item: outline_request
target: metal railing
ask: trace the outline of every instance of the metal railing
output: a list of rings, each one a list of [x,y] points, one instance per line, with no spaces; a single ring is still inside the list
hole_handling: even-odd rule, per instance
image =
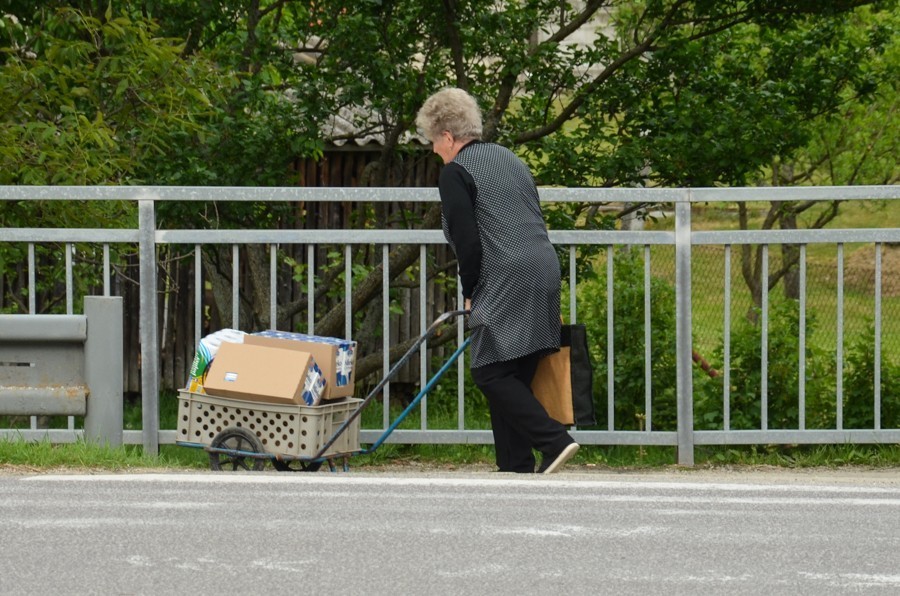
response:
[[[541,200],[548,203],[634,203],[667,204],[674,208],[674,231],[550,231],[551,242],[568,250],[568,310],[571,322],[577,321],[578,308],[576,250],[584,246],[606,247],[607,265],[607,429],[572,431],[581,444],[614,445],[663,445],[676,447],[680,465],[693,465],[695,445],[826,443],[900,443],[900,430],[880,428],[881,327],[882,323],[881,256],[884,244],[900,242],[900,228],[856,229],[703,231],[692,228],[692,206],[704,203],[779,201],[839,201],[900,199],[900,186],[844,187],[637,189],[541,188]],[[382,296],[389,296],[388,254],[390,245],[417,244],[420,251],[419,288],[426,285],[426,247],[445,243],[441,230],[211,230],[157,229],[156,207],[167,201],[426,203],[439,201],[436,189],[402,188],[91,187],[14,187],[0,187],[0,201],[87,201],[124,200],[138,203],[138,229],[84,229],[0,228],[0,243],[27,243],[30,311],[35,312],[35,244],[64,243],[66,260],[67,313],[72,313],[72,247],[74,243],[103,244],[104,295],[110,294],[109,246],[118,243],[137,245],[140,255],[140,306],[141,380],[143,431],[124,431],[124,440],[155,454],[160,444],[174,443],[175,430],[159,428],[159,336],[157,326],[157,247],[168,244],[194,245],[195,265],[195,338],[200,341],[203,302],[200,257],[203,244],[232,245],[234,279],[239,279],[238,247],[245,244],[269,245],[271,263],[270,320],[275,320],[277,297],[275,279],[277,245],[306,245],[308,253],[308,332],[315,332],[313,256],[316,245],[345,245],[344,293],[350,295],[352,283],[351,245],[380,245],[384,276]],[[763,279],[768,277],[768,245],[791,244],[800,246],[801,316],[798,365],[801,379],[799,396],[800,422],[797,429],[770,429],[767,420],[767,377],[768,291],[761,294],[761,425],[757,430],[734,430],[729,425],[731,297],[731,247],[751,244],[763,246]],[[875,425],[870,429],[845,429],[842,424],[843,300],[843,246],[847,243],[875,243],[876,262],[874,319],[875,333]],[[836,244],[838,253],[836,426],[832,429],[807,429],[804,421],[805,304],[806,246],[819,243]],[[725,254],[723,345],[723,427],[719,430],[695,430],[692,371],[692,246],[722,246]],[[617,430],[614,415],[615,395],[613,255],[612,247],[631,246],[644,248],[646,427],[640,430]],[[650,247],[674,248],[675,325],[677,430],[658,430],[653,427],[650,348]],[[422,402],[421,429],[397,429],[389,441],[405,443],[492,443],[491,431],[465,428],[465,363],[461,357],[457,367],[457,429],[433,429],[428,427],[427,400]],[[0,430],[0,434],[62,442],[75,440],[81,431],[36,429],[33,422],[31,430]],[[239,328],[239,283],[233,284],[232,325]],[[350,300],[346,301],[345,336],[353,337]],[[421,329],[426,328],[426,291],[420,291]],[[390,384],[385,387],[382,424],[387,428]],[[384,372],[390,367],[387,353],[391,338],[384,332]],[[390,325],[389,300],[384,299],[383,328]],[[426,378],[427,360],[424,349],[419,363],[422,380]],[[361,440],[370,441],[379,431],[362,429]],[[463,321],[457,327],[457,343],[463,342]]]

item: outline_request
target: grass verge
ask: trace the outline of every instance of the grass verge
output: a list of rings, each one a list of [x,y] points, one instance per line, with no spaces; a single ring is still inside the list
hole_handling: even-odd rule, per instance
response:
[[[141,445],[127,445],[116,448],[82,441],[52,445],[48,442],[28,442],[13,438],[0,438],[0,469],[14,469],[38,473],[71,470],[91,470],[107,472],[123,472],[143,470],[188,471],[210,470],[208,456],[203,449],[161,444],[159,456],[145,455]],[[695,451],[695,468],[773,466],[787,469],[808,468],[837,468],[847,466],[887,468],[900,467],[900,445],[744,445],[738,446],[696,446]],[[388,466],[410,466],[428,469],[454,469],[472,467],[494,469],[494,445],[436,444],[408,445],[384,443],[374,453],[354,456],[350,463],[351,468],[375,469]],[[675,466],[677,459],[675,448],[654,446],[602,446],[584,445],[572,462],[573,466],[621,471],[665,469]],[[432,395],[429,416],[429,428],[454,428],[457,422],[455,409],[443,407],[451,399]],[[173,394],[160,398],[160,428],[176,427],[177,400]],[[467,410],[467,428],[489,428],[489,415],[473,403]],[[362,412],[362,428],[378,428],[383,420],[380,404],[374,404]],[[140,405],[126,408],[124,425],[128,429],[141,429]],[[413,412],[399,427],[413,429],[420,427],[419,412]],[[389,419],[394,420],[403,407],[391,405]],[[65,417],[52,420],[64,428]]]
[[[16,439],[1,439],[0,444],[0,470],[7,469],[37,473],[75,471],[119,472],[140,471],[201,471],[209,469],[207,455],[203,450],[163,444],[157,457],[145,454],[141,446],[130,445],[114,448],[81,441],[73,443],[51,445],[47,442],[31,443]],[[761,466],[789,469],[814,468],[834,469],[851,466],[871,468],[900,468],[900,445],[817,445],[813,446],[730,446],[698,447],[695,452],[695,468],[705,468],[745,466],[750,468]],[[494,456],[492,445],[411,445],[385,444],[372,454],[355,456],[351,460],[351,468],[372,469],[385,466],[410,465],[426,468],[452,470],[471,466],[493,468]],[[572,462],[573,467],[617,470],[617,471],[666,469],[675,466],[675,449],[670,447],[588,446],[582,448]]]
[[[208,459],[204,451],[183,448],[175,445],[162,445],[158,456],[145,454],[142,446],[130,445],[114,447],[83,441],[61,444],[52,444],[47,441],[35,442],[27,442],[23,440],[5,438],[0,440],[0,468],[10,467],[36,471],[49,471],[71,469],[85,469],[118,472],[150,468],[159,469],[184,470],[208,468]]]

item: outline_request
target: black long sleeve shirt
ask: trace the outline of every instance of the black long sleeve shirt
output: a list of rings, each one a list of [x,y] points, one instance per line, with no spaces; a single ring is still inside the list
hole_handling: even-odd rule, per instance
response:
[[[477,188],[473,178],[461,165],[451,162],[442,171],[439,180],[439,187],[443,215],[448,227],[452,246],[457,256],[459,273],[462,287],[462,294],[465,299],[470,299],[479,280],[482,260],[482,248],[475,213],[475,203],[477,196]],[[460,151],[466,151],[465,147]]]

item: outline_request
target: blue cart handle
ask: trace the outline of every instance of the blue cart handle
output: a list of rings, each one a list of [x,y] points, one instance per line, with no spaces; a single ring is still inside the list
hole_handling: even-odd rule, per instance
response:
[[[327,442],[322,446],[317,454],[309,459],[314,460],[321,458],[355,419],[360,416],[362,411],[382,390],[386,385],[420,348],[422,344],[432,337],[439,328],[449,321],[459,316],[469,314],[469,310],[447,311],[440,315],[388,372],[387,374],[366,397],[354,412],[342,423]],[[413,401],[376,442],[371,448],[367,449],[362,453],[370,453],[384,442],[397,426],[419,402],[468,345],[470,340],[468,337],[452,356]]]

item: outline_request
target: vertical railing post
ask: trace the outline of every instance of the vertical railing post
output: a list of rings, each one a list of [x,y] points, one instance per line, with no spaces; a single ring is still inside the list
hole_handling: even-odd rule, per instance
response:
[[[159,346],[157,324],[158,311],[157,302],[157,265],[155,235],[155,202],[152,197],[139,199],[139,255],[140,299],[140,337],[143,444],[145,454],[156,456],[159,451]]]
[[[676,388],[677,402],[677,438],[678,442],[677,457],[679,465],[694,466],[693,410],[692,387],[692,356],[691,261],[691,192],[687,190],[684,199],[675,204],[676,316],[676,360],[677,382]]]

